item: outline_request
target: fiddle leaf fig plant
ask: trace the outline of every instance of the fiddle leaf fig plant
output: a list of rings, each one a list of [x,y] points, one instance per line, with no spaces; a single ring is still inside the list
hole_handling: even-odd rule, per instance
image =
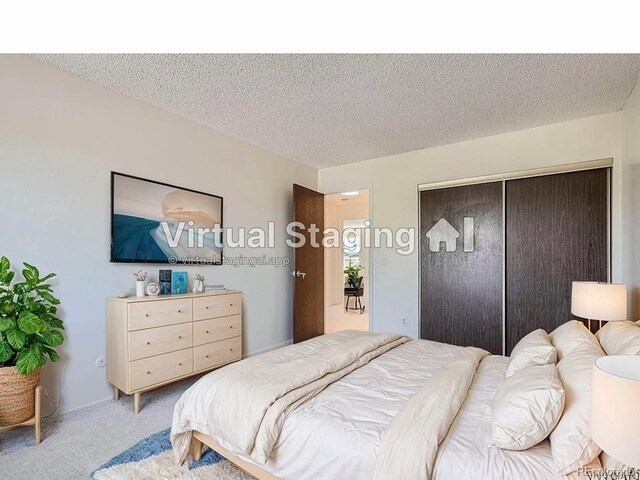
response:
[[[0,367],[15,366],[19,373],[27,375],[41,368],[48,359],[55,362],[60,358],[55,349],[65,341],[61,330],[65,330],[63,323],[57,316],[57,306],[60,302],[53,294],[53,287],[47,282],[57,275],[53,273],[40,277],[39,271],[35,266],[25,263],[22,272],[25,281],[14,282],[15,273],[11,269],[10,261],[4,255],[0,260]]]

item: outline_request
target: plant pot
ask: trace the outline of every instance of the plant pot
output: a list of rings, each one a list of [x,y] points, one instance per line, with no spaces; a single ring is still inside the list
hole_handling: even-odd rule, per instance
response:
[[[195,280],[194,282],[193,289],[193,293],[203,293],[204,291],[204,282],[201,280]]]
[[[35,414],[35,388],[39,384],[41,372],[40,369],[28,375],[23,375],[19,373],[15,367],[0,367],[0,426],[16,425],[32,418]]]
[[[136,281],[136,296],[139,297],[144,297],[145,295],[145,282],[143,281]]]

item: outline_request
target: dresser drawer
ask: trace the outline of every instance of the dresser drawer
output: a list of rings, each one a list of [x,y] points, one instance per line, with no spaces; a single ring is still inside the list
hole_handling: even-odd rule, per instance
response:
[[[129,363],[130,375],[129,383],[131,391],[140,389],[176,378],[193,372],[193,349],[187,349],[160,355],[144,359],[134,361]]]
[[[206,320],[198,321],[193,323],[193,335],[194,345],[201,345],[238,336],[241,335],[241,327],[242,319],[241,315],[229,316]]]
[[[193,347],[193,335],[191,322],[181,324],[134,331],[129,333],[129,360],[136,360],[160,354]]]
[[[225,316],[236,315],[241,313],[241,294],[226,294],[222,295],[216,295],[198,298],[194,298],[193,302],[194,314],[194,320],[202,320]]]
[[[194,371],[198,371],[227,363],[241,359],[242,337],[235,337],[229,339],[194,347]]]
[[[147,301],[129,304],[129,331],[161,326],[183,323],[192,321],[192,299],[173,299],[169,300]]]

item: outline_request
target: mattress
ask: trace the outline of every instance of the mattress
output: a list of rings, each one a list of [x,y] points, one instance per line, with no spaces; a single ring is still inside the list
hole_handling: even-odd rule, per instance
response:
[[[400,346],[379,357],[330,386],[289,414],[275,448],[267,464],[259,466],[284,480],[369,480],[373,478],[377,452],[382,434],[396,414],[437,371],[446,362],[452,360],[460,347],[423,340],[416,340]],[[549,444],[546,440],[534,448],[521,452],[504,451],[492,445],[490,428],[493,397],[503,381],[509,358],[500,356],[490,356],[481,363],[468,396],[439,450],[434,471],[433,480],[460,480],[533,479],[540,480],[561,478],[555,471]]]

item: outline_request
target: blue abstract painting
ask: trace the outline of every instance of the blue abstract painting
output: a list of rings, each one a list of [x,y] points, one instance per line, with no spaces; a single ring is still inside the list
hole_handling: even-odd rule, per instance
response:
[[[197,263],[220,264],[222,257],[222,198],[216,196],[112,172],[112,235],[111,256],[112,262],[179,263]]]

